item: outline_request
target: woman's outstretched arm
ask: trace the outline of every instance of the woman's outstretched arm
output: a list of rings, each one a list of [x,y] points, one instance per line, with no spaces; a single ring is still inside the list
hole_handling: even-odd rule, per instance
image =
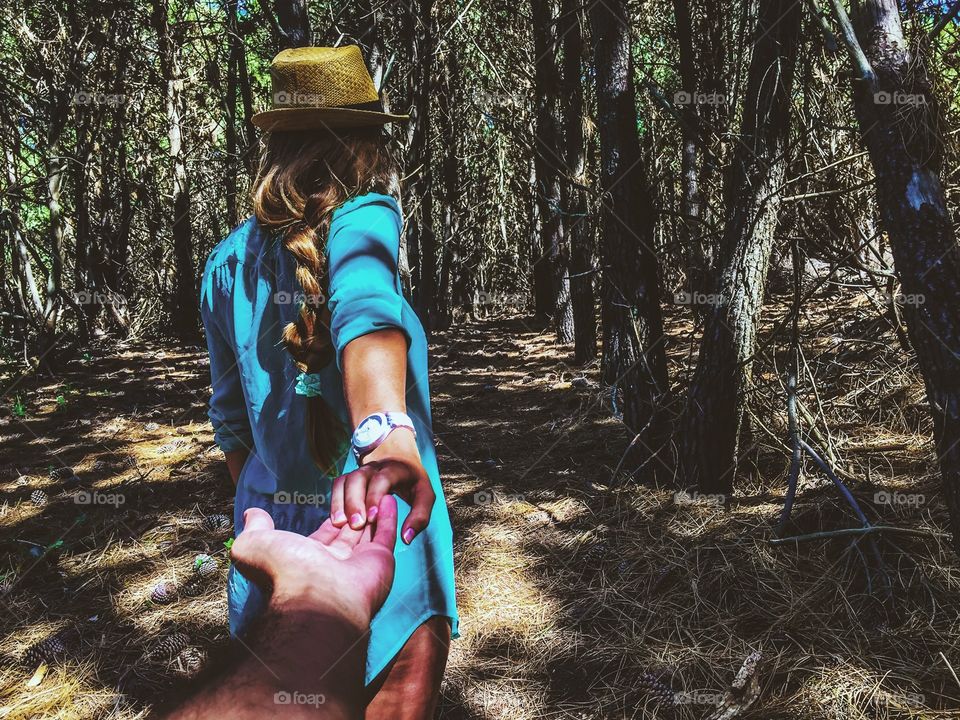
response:
[[[335,525],[341,526],[348,523],[355,528],[361,528],[369,520],[374,520],[380,500],[386,493],[395,492],[412,506],[401,534],[403,541],[408,543],[426,527],[436,498],[420,456],[413,431],[400,427],[391,432],[381,445],[364,457],[361,469],[335,479],[331,502],[331,516]],[[397,329],[385,329],[361,336],[353,340],[344,348],[341,359],[344,382],[344,390],[353,428],[369,415],[378,412],[407,410],[405,401],[407,358],[407,342],[405,334]]]
[[[345,395],[353,428],[370,413],[405,410],[407,355],[410,338],[403,321],[404,303],[397,270],[402,220],[394,199],[373,195],[359,199],[332,219],[327,249],[329,270],[331,333],[344,383]],[[331,502],[331,515],[336,526],[363,527],[385,493],[395,493],[412,507],[400,534],[406,544],[425,528],[429,520],[436,497],[420,457],[413,432],[399,427],[373,452],[364,457],[361,468],[334,481]]]

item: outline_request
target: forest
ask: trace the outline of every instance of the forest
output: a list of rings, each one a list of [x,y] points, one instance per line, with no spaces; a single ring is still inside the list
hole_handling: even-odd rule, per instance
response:
[[[211,379],[199,310],[200,278],[210,249],[248,217],[261,137],[252,116],[270,103],[270,60],[285,47],[359,45],[385,108],[411,116],[387,131],[401,167],[403,289],[428,333],[435,440],[455,534],[456,580],[464,635],[453,644],[438,716],[463,719],[590,718],[960,718],[960,255],[960,3],[956,0],[528,0],[107,0],[5,0],[0,12],[0,388],[0,718],[139,718],[190,687],[230,654],[223,587],[229,555],[233,489],[206,417]]]

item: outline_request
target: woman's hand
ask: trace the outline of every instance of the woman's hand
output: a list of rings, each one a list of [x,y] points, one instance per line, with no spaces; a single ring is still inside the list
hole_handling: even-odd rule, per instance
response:
[[[336,527],[347,525],[354,529],[362,529],[367,522],[376,519],[381,499],[389,493],[396,494],[411,506],[411,510],[403,525],[401,537],[405,544],[410,544],[414,537],[426,528],[431,515],[436,496],[420,457],[413,433],[405,428],[397,428],[389,434],[382,444],[364,458],[364,463],[360,468],[333,480],[331,501],[331,520]]]

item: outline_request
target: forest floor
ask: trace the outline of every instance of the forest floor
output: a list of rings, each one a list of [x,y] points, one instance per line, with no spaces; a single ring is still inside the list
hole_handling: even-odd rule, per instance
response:
[[[523,720],[530,718],[960,718],[960,571],[943,533],[945,519],[919,381],[892,335],[846,298],[844,313],[826,307],[804,320],[807,366],[822,385],[803,394],[849,485],[872,520],[931,533],[892,535],[876,544],[886,566],[885,581],[865,539],[840,538],[772,545],[787,467],[779,374],[785,356],[771,352],[758,370],[754,442],[743,462],[737,497],[727,506],[630,483],[613,476],[631,436],[610,412],[609,394],[598,387],[598,367],[575,368],[570,354],[530,319],[517,316],[470,321],[434,337],[431,376],[437,446],[454,527],[462,636],[452,647],[440,713],[443,718]],[[78,358],[57,377],[2,378],[9,391],[0,423],[0,563],[0,718],[136,718],[184,690],[198,667],[215,665],[228,646],[224,589],[228,533],[206,525],[204,517],[230,513],[232,488],[205,417],[208,381],[204,352],[166,344],[135,342],[105,346]],[[855,522],[828,481],[807,465],[794,511],[793,534],[854,526]],[[159,581],[187,581],[201,552],[218,559],[218,572],[165,605],[149,597]],[[22,658],[29,645],[65,630],[65,649],[44,675]],[[689,370],[688,322],[671,319],[669,353],[675,378]],[[765,334],[784,316],[771,311]],[[77,505],[78,491],[95,501]]]

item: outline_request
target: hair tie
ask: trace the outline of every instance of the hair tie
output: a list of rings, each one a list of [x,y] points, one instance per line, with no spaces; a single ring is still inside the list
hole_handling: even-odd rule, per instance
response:
[[[319,373],[310,373],[302,372],[297,376],[294,393],[308,397],[318,397],[322,395],[321,376]]]

